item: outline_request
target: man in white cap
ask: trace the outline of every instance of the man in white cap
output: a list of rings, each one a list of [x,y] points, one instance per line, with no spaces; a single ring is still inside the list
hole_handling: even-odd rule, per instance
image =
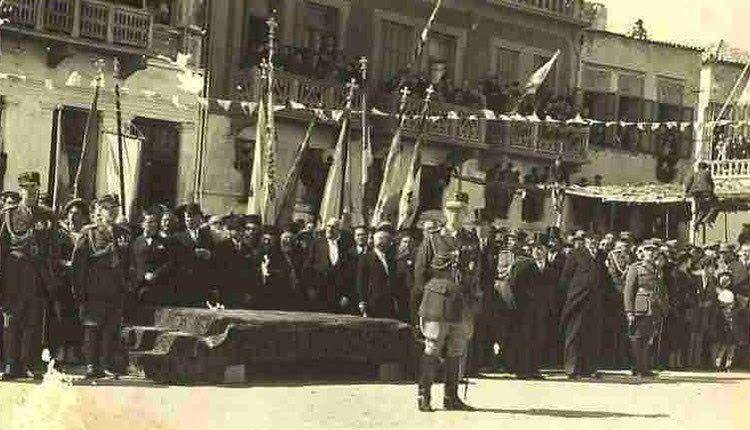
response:
[[[475,316],[481,308],[482,292],[479,280],[480,246],[476,235],[463,228],[463,221],[468,205],[468,195],[458,192],[445,206],[446,223],[442,229],[426,237],[417,253],[415,268],[415,288],[423,292],[419,313],[421,331],[425,339],[425,346],[418,383],[418,406],[420,411],[429,412],[433,410],[431,404],[431,386],[435,377],[434,373],[444,350],[445,366],[445,385],[443,407],[449,410],[472,410],[458,398],[459,364],[473,333]]]

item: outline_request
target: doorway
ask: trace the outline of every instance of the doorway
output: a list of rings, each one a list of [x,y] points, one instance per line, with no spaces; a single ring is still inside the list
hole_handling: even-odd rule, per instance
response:
[[[131,133],[143,137],[141,157],[141,168],[136,203],[137,208],[147,208],[161,203],[174,209],[176,202],[180,144],[178,123],[142,117],[136,117],[131,124]]]

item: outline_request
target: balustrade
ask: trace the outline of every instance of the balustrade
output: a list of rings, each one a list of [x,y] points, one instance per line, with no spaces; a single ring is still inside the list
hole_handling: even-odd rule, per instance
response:
[[[532,8],[542,10],[556,14],[565,16],[578,18],[583,5],[582,0],[505,0],[514,3],[528,6]]]
[[[560,154],[581,159],[586,157],[586,152],[588,148],[589,132],[589,127],[551,123],[523,121],[489,121],[487,135],[487,144],[505,146],[516,150],[520,150],[543,154]]]
[[[741,159],[737,160],[715,160],[711,162],[711,171],[714,178],[746,178],[750,177],[750,160],[746,159]]]
[[[31,28],[38,31],[61,34],[120,45],[126,45],[141,48],[147,48],[151,47],[152,15],[147,11],[94,0],[7,0],[6,3],[16,6],[10,20],[10,25]]]

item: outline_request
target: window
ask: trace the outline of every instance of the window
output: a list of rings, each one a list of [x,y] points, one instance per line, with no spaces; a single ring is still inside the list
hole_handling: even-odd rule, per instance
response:
[[[455,79],[456,42],[456,38],[452,36],[446,35],[439,33],[431,33],[426,49],[427,69],[431,70],[433,64],[441,63],[445,65],[445,78],[451,80]]]
[[[414,35],[412,27],[389,21],[384,20],[382,23],[382,56],[381,77],[386,80],[396,76],[398,72],[407,66],[413,51]]]
[[[449,181],[449,177],[444,166],[438,166],[422,165],[422,175],[420,189],[420,211],[435,210],[440,210],[443,206],[443,199],[444,191]]]
[[[338,20],[338,9],[332,7],[321,5],[311,1],[307,1],[299,5],[299,10],[297,18],[297,41],[299,47],[314,50],[318,50],[325,47],[334,50],[337,48],[336,41],[338,34],[339,21]],[[332,39],[333,46],[325,45],[330,43]]]
[[[657,113],[657,121],[663,122],[668,121],[682,121],[682,102],[684,87],[681,83],[667,80],[660,80],[658,83],[658,99],[659,103]]]
[[[497,48],[496,71],[496,75],[502,84],[511,84],[519,81],[519,66],[520,52],[504,48]]]

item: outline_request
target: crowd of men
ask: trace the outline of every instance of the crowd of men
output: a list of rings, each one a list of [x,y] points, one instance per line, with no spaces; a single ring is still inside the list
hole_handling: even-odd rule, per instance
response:
[[[61,363],[85,363],[89,379],[114,373],[120,325],[133,320],[139,309],[155,306],[223,307],[338,313],[401,320],[419,327],[424,311],[425,277],[437,270],[418,270],[420,254],[425,258],[429,238],[445,233],[438,220],[426,220],[420,229],[397,232],[387,222],[372,230],[364,225],[345,230],[336,219],[327,221],[319,232],[313,223],[298,221],[284,229],[262,225],[257,215],[205,215],[196,203],[172,209],[162,206],[147,208],[138,218],[138,225],[122,223],[118,196],[104,196],[93,202],[71,200],[58,215],[39,203],[39,174],[30,171],[19,176],[20,193],[3,192],[0,222],[0,304],[3,314],[3,380],[33,376],[42,345],[49,346]],[[650,377],[653,362],[674,368],[713,366],[722,371],[731,367],[736,348],[746,349],[748,338],[748,295],[750,291],[750,244],[679,248],[676,242],[651,239],[639,242],[628,232],[600,237],[580,230],[566,235],[554,228],[532,235],[487,224],[470,231],[480,254],[475,270],[482,293],[470,345],[466,349],[470,372],[497,370],[500,366],[524,379],[542,378],[541,367],[563,365],[569,378],[596,377],[600,368],[631,366],[635,375]]]

